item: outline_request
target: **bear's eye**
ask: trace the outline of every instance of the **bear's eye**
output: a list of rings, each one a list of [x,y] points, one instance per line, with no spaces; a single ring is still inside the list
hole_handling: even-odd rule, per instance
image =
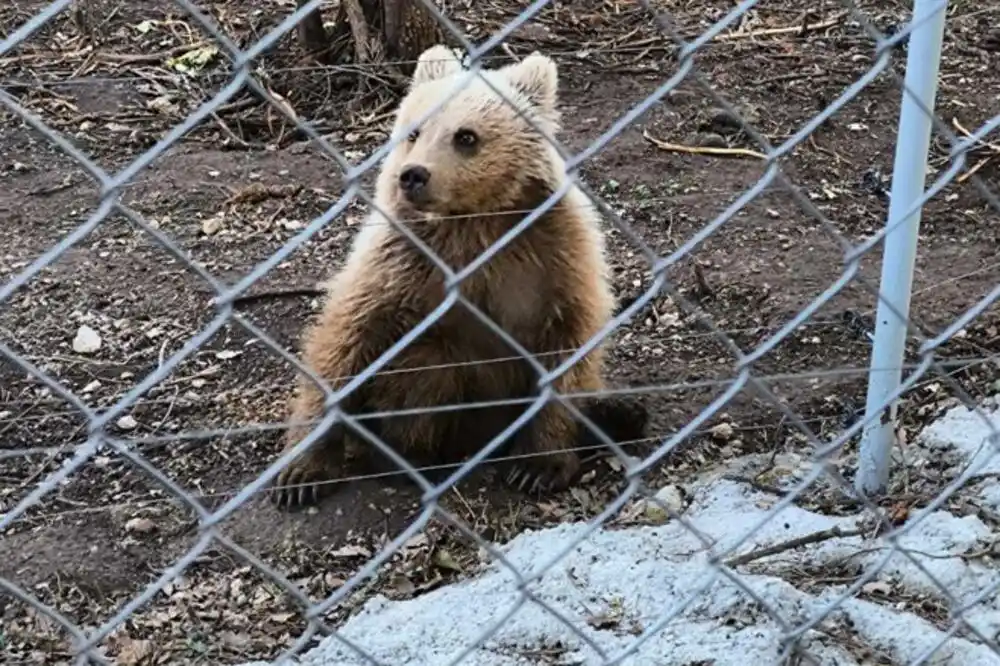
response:
[[[461,129],[456,132],[453,139],[456,146],[462,149],[468,150],[476,147],[479,141],[479,138],[475,132],[465,129]]]
[[[415,129],[409,134],[407,138],[408,142],[413,143],[419,138],[420,134],[419,129]]]

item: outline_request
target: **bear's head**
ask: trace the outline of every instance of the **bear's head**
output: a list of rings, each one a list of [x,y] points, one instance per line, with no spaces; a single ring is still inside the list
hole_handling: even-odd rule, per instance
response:
[[[531,209],[549,196],[563,177],[562,161],[552,145],[535,127],[553,136],[558,129],[556,64],[548,57],[535,53],[516,64],[480,72],[494,88],[475,75],[463,85],[462,79],[468,76],[454,52],[443,46],[435,46],[421,54],[407,95],[399,105],[392,137],[400,141],[385,159],[379,179],[380,197],[388,197],[398,212],[412,210],[439,216],[457,216]],[[408,129],[438,105],[442,105],[416,129]]]

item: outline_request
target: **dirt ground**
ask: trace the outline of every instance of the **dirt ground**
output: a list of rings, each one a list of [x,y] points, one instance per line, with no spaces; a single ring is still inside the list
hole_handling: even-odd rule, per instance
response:
[[[115,403],[213,321],[212,290],[189,263],[231,285],[264,261],[340,198],[339,169],[274,110],[241,92],[136,177],[124,190],[124,201],[190,259],[182,260],[120,214],[113,215],[0,305],[0,342],[99,410]],[[108,171],[120,170],[226,84],[228,64],[218,55],[200,64],[184,58],[210,44],[191,18],[168,2],[101,0],[61,15],[0,61],[3,88]],[[86,629],[100,627],[197,541],[197,515],[146,473],[106,447],[0,534],[0,574]],[[229,322],[141,398],[110,431],[209,508],[220,506],[263,470],[276,454],[293,369],[240,327]],[[763,161],[749,153],[699,154],[664,148],[665,144],[759,150],[693,79],[685,81],[584,164],[582,174],[659,257],[682,246],[763,175]],[[668,271],[674,285],[747,353],[770,337],[843,274],[844,246],[782,190],[773,186]],[[806,16],[803,2],[766,2],[701,51],[695,65],[704,79],[775,145],[792,135],[872,66],[874,42],[833,3]],[[214,545],[100,645],[117,663],[225,663],[276,656],[293,643],[306,625],[293,600],[232,551]],[[565,146],[579,153],[678,70],[674,50],[638,2],[554,2],[506,41],[506,53],[522,56],[536,49],[556,57],[560,70]],[[222,525],[227,535],[318,601],[335,591],[419,514],[419,493],[397,476],[347,480],[316,510],[286,515],[255,496]],[[848,243],[863,241],[884,224],[900,95],[891,77],[882,75],[795,149],[783,167]],[[651,415],[648,439],[623,444],[638,455],[649,451],[700,413],[734,378],[733,355],[663,293],[611,341],[611,381],[620,391],[640,395]],[[855,281],[757,363],[754,370],[822,441],[843,430],[863,406],[873,295]],[[14,277],[94,213],[100,191],[86,171],[5,110],[0,130],[0,286]],[[914,319],[929,333],[936,334],[1000,282],[1000,217],[968,179],[950,185],[925,208],[913,304]],[[9,360],[0,360],[0,518],[87,441],[87,422],[77,410]],[[237,310],[291,352],[316,306],[315,284],[338,266],[365,208],[356,203],[257,282]],[[1000,9],[957,2],[951,6],[938,101],[938,114],[954,131],[973,130],[1000,111]],[[595,515],[625,487],[620,466],[608,461],[563,496],[535,499],[505,491],[488,474],[468,479],[442,503],[482,538],[502,541],[528,527]],[[348,106],[349,94],[331,89],[330,72],[308,62],[289,38],[256,63],[259,79],[356,161],[385,140],[390,108]],[[777,407],[743,392],[678,447],[647,480],[654,487],[706,470],[718,460],[750,452],[809,451],[810,444]],[[398,599],[438,586],[477,565],[477,546],[451,526],[437,520],[326,617],[332,626],[376,590]],[[5,663],[69,663],[70,637],[52,621],[10,596],[0,596]],[[990,393],[997,379],[998,311],[993,306],[940,351],[943,358],[969,360],[951,374],[974,398]],[[249,45],[285,16],[293,2],[201,2],[238,44]],[[627,234],[608,226],[617,295],[628,302],[650,287],[650,264]],[[482,41],[528,3],[478,0],[449,10],[473,41]],[[686,38],[694,38],[733,6],[724,0],[658,1]],[[904,428],[910,434],[952,398],[948,385],[930,377],[901,404]],[[932,474],[894,488],[885,505],[917,508],[948,480]],[[858,4],[875,25],[887,31],[906,19],[906,3],[872,0]],[[1000,192],[1000,145],[971,152],[978,179]],[[5,35],[45,5],[34,0],[0,8]],[[71,342],[82,324],[99,332],[102,348],[88,356],[74,352]],[[802,500],[838,512],[843,502],[820,492]],[[932,153],[935,171],[947,164],[946,143],[936,137]],[[863,262],[863,276],[878,280],[878,249]],[[854,473],[853,442],[840,457],[845,475]],[[185,76],[170,59],[179,57],[194,69]],[[902,73],[902,51],[892,66]]]

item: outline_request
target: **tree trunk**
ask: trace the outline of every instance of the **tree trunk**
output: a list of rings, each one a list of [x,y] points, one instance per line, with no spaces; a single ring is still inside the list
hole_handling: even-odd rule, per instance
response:
[[[429,47],[446,41],[442,26],[421,0],[341,0],[331,31],[325,30],[319,9],[311,13],[298,25],[299,40],[304,49],[320,63],[330,65],[378,65],[394,79],[412,74],[417,57]],[[300,8],[308,0],[297,0],[297,4]]]
[[[322,64],[330,64],[330,41],[323,25],[322,12],[317,8],[305,16],[297,25],[297,32],[300,44],[311,57]],[[297,0],[297,8],[301,8],[309,0]]]

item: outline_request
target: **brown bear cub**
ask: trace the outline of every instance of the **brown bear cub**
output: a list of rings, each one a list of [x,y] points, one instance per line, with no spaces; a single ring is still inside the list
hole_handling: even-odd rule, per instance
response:
[[[304,363],[337,390],[441,306],[447,295],[446,277],[433,260],[382,215],[394,215],[455,272],[465,268],[565,183],[565,163],[551,144],[524,119],[554,135],[558,128],[556,65],[537,52],[520,63],[482,72],[513,106],[477,77],[455,92],[463,67],[452,51],[439,45],[421,54],[408,93],[398,108],[393,135],[404,139],[387,156],[376,181],[375,206],[356,238],[344,266],[330,281],[324,309],[304,340]],[[538,390],[538,373],[459,300],[383,368],[342,399],[339,407],[350,415],[381,414],[360,422],[412,464],[455,462],[480,450],[523,413]],[[614,303],[602,235],[592,202],[574,185],[553,207],[458,285],[459,292],[550,370],[595,336],[613,315]],[[506,467],[507,481],[534,490],[564,489],[578,474],[581,462],[573,448],[597,441],[561,404],[551,401],[511,436],[502,454],[514,458]],[[325,482],[343,476],[347,464],[367,453],[382,458],[375,445],[338,423],[280,473],[273,496],[281,506],[315,503]],[[601,347],[597,347],[552,383],[558,393],[598,393],[603,387]],[[645,425],[645,410],[615,408],[595,401],[583,410],[613,438],[641,433]],[[293,422],[316,421],[325,413],[324,394],[310,379],[301,378],[291,408]],[[424,412],[424,408],[521,399],[520,403]],[[286,451],[308,434],[312,425],[289,429]],[[443,106],[405,137],[406,128],[443,100]]]

